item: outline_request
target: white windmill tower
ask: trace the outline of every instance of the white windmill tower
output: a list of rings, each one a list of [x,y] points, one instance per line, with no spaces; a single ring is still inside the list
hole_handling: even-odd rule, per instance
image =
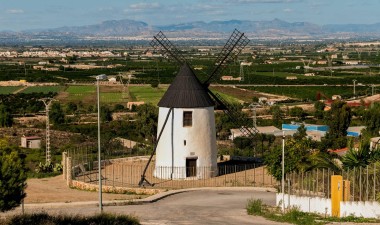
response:
[[[179,179],[189,177],[208,178],[216,175],[217,152],[216,143],[215,123],[214,112],[214,102],[188,65],[184,64],[165,94],[158,104],[159,108],[158,130],[164,130],[156,148],[156,162],[154,176],[159,178],[170,179]],[[163,129],[167,117],[168,119],[165,129]]]
[[[194,72],[180,52],[166,37],[162,32],[159,32],[151,43],[154,48],[163,51],[167,57],[175,60],[181,66],[180,70],[172,83],[158,104],[159,108],[159,113],[156,145],[141,177],[139,184],[141,187],[145,182],[150,184],[145,177],[150,161],[156,153],[154,176],[163,179],[183,179],[188,177],[203,178],[209,178],[217,175],[217,156],[214,108],[221,109],[234,121],[241,118],[233,113],[229,104],[218,95],[211,92],[208,87],[211,78],[219,76],[226,64],[236,57],[249,42],[243,33],[235,30],[217,58],[214,63],[215,67],[206,80],[202,82],[197,78]],[[243,134],[248,136],[257,133],[252,128],[247,129],[246,124],[242,124],[238,123]]]

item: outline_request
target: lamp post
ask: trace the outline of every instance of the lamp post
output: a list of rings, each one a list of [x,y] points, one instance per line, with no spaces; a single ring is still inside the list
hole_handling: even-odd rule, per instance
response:
[[[285,131],[283,131],[282,142],[282,178],[281,182],[282,188],[282,211],[284,214],[285,210],[285,201],[284,203],[285,196],[285,192],[284,194],[285,188],[285,175],[284,166],[285,150]]]
[[[105,74],[101,74],[101,75],[96,76],[97,84],[97,100],[98,126],[98,171],[99,189],[99,209],[101,214],[103,210],[102,203],[102,185],[101,166],[101,149],[100,130],[100,101],[99,82],[100,80],[104,80],[108,78],[107,77]]]
[[[356,86],[355,85],[357,80],[353,80],[353,94],[355,99],[356,97],[355,98],[356,95]]]

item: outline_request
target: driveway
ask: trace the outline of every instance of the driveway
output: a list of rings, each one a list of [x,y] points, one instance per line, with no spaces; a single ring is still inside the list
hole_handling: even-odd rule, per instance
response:
[[[118,214],[130,214],[138,217],[142,224],[149,225],[206,224],[210,225],[217,224],[229,224],[233,225],[240,224],[259,224],[263,225],[268,224],[284,224],[265,220],[261,217],[256,217],[247,215],[245,207],[248,199],[254,198],[257,199],[262,199],[265,204],[275,205],[275,192],[258,191],[252,188],[243,188],[239,189],[229,188],[214,188],[212,189],[191,190],[171,195],[152,203],[143,203],[134,205],[112,206],[105,206],[103,211]],[[26,205],[26,212],[44,211],[54,214],[75,214],[88,215],[98,212],[98,207],[93,203],[88,205],[71,203],[68,204],[62,203],[56,206],[46,205]]]

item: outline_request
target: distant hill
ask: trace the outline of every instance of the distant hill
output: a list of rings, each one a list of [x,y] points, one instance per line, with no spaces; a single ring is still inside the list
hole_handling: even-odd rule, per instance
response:
[[[278,19],[266,21],[233,20],[225,21],[217,21],[207,22],[197,21],[193,22],[176,24],[157,26],[152,26],[144,22],[125,19],[123,20],[115,20],[105,21],[99,24],[83,26],[64,27],[49,29],[30,30],[16,33],[19,35],[31,35],[42,36],[40,35],[55,36],[60,35],[81,37],[85,36],[104,37],[110,36],[139,37],[149,37],[160,30],[170,33],[170,37],[204,37],[202,38],[215,37],[230,33],[236,28],[245,33],[259,37],[287,38],[298,37],[326,37],[331,35],[343,33],[348,36],[357,37],[361,35],[379,37],[380,35],[380,23],[372,24],[348,24],[336,25],[332,24],[328,25],[319,25],[307,22],[288,22]],[[13,34],[9,31],[3,31],[2,33]]]

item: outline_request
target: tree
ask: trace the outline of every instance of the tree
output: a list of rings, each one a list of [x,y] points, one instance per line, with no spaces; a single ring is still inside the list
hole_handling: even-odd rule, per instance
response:
[[[100,109],[100,117],[102,122],[108,122],[112,121],[112,114],[110,110],[107,106],[101,106]]]
[[[309,159],[310,154],[309,149],[305,141],[287,140],[285,146],[286,151],[285,152],[285,157],[286,161],[285,166],[285,174],[295,171],[307,171],[311,163]],[[269,152],[269,153],[264,156],[264,161],[267,166],[269,173],[273,176],[278,180],[281,180],[282,174],[282,145],[278,145]]]
[[[24,191],[26,187],[26,178],[27,180],[26,170],[23,158],[19,155],[17,147],[9,147],[6,140],[2,139],[0,145],[0,211],[3,212],[13,209],[21,204],[22,199],[24,199],[26,195]]]
[[[346,137],[348,128],[350,124],[352,116],[351,109],[345,102],[339,101],[335,101],[332,105],[330,112],[326,114],[324,119],[326,123],[329,127],[329,130],[326,135],[326,142],[328,147],[337,148],[344,148],[347,144]]]
[[[306,114],[302,108],[300,107],[294,106],[296,107],[291,108],[289,112],[290,116],[295,117],[299,120],[304,120],[306,115]]]
[[[53,124],[54,125],[59,125],[64,123],[65,121],[65,115],[63,111],[60,103],[54,102],[51,107],[49,115],[50,120]]]
[[[8,107],[7,108],[4,104],[0,104],[0,126],[3,127],[12,127],[13,123],[13,117]]]
[[[314,104],[315,111],[314,113],[314,117],[318,119],[323,119],[324,113],[325,104],[324,103],[320,101],[316,101]]]
[[[272,115],[272,120],[274,125],[278,127],[281,126],[283,119],[283,113],[280,107],[281,106],[275,105],[270,108],[270,112]]]
[[[140,136],[144,138],[145,139],[151,139],[151,138],[156,136],[157,130],[158,112],[158,108],[154,106],[151,104],[144,104],[137,107],[136,126],[136,130],[139,131]]]
[[[73,102],[69,102],[66,107],[66,113],[70,114],[74,114],[78,109],[78,108],[77,104]]]
[[[298,132],[294,133],[293,138],[298,141],[299,141],[307,137],[307,133],[306,132],[307,130],[304,124],[301,124],[297,129],[297,131]]]
[[[378,133],[380,130],[380,104],[378,103],[374,103],[369,110],[364,112],[363,119],[364,122],[367,127],[366,130],[372,135],[378,135]]]
[[[362,141],[358,149],[352,148],[350,148],[348,152],[342,157],[342,162],[344,167],[350,169],[358,167],[364,167],[372,163],[380,160],[380,148],[374,149],[371,150],[369,144],[369,140],[362,140]]]

